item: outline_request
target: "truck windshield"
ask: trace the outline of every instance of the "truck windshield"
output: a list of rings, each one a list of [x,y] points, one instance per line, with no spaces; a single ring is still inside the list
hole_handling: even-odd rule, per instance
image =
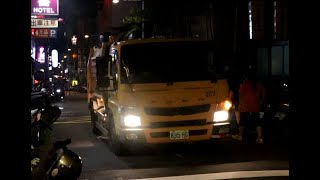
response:
[[[129,45],[123,46],[121,50],[121,82],[125,84],[128,80],[128,76],[132,83],[145,83],[168,82],[194,81],[201,80],[211,80],[218,78],[217,74],[219,71],[215,65],[214,56],[214,45],[208,42],[197,41],[195,42],[175,42],[149,43]]]

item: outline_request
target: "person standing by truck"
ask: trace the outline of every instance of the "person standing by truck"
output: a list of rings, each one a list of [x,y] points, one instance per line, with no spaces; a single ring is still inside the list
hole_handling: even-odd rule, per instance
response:
[[[254,123],[257,133],[258,136],[256,142],[259,143],[263,143],[262,126],[261,119],[259,115],[261,108],[264,103],[265,99],[265,90],[261,82],[258,81],[255,75],[252,71],[251,71],[246,74],[244,81],[241,84],[239,88],[239,109],[240,113],[239,130],[239,134],[237,135],[232,136],[233,138],[238,140],[242,140],[243,135],[244,131],[244,128],[248,126],[249,120],[250,116],[251,117],[253,121],[249,123]]]
[[[230,113],[233,115],[230,117],[234,117],[231,119],[236,121],[232,121],[232,130],[234,130],[230,133],[237,133],[240,119],[239,104],[239,88],[241,81],[241,77],[239,73],[234,69],[229,67],[230,66],[226,66],[224,70],[225,70],[225,74],[228,80],[229,90],[229,98],[231,99],[232,103],[232,108],[230,109]]]

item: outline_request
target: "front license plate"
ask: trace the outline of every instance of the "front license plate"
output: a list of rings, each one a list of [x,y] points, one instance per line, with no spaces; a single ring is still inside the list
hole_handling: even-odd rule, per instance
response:
[[[170,139],[173,140],[185,139],[189,139],[189,130],[177,130],[175,131],[170,131]]]

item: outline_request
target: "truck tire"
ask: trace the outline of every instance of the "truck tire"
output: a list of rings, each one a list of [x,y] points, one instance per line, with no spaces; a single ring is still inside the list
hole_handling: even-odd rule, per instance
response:
[[[125,156],[129,155],[129,153],[128,146],[120,141],[120,140],[117,134],[116,133],[114,124],[111,120],[110,125],[110,138],[109,145],[111,150],[115,155],[120,156]]]
[[[101,133],[97,127],[96,128],[96,123],[98,120],[98,118],[95,114],[93,110],[92,102],[89,106],[90,115],[91,119],[92,131],[95,135],[101,135]]]

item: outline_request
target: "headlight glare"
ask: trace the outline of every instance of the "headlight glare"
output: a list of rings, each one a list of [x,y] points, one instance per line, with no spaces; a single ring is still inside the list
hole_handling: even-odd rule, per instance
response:
[[[214,113],[214,117],[213,121],[216,122],[220,122],[227,121],[229,117],[229,115],[228,111],[217,111]]]
[[[126,115],[124,118],[124,125],[128,127],[136,127],[141,126],[141,121],[139,116],[133,115]]]
[[[232,102],[230,100],[226,100],[222,102],[217,104],[216,110],[218,111],[222,110],[220,111],[224,110],[228,111],[232,106]]]
[[[137,108],[129,106],[120,106],[118,110],[120,114],[120,118],[121,124],[127,127],[137,127],[141,126],[141,119],[137,110]]]
[[[232,107],[232,103],[230,101],[226,100],[224,103],[224,107],[227,111],[228,110]]]

